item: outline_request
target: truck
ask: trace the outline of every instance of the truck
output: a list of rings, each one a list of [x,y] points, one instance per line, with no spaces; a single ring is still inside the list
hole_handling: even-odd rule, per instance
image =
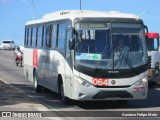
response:
[[[159,82],[160,82],[160,78],[159,80],[160,74],[160,55],[159,40],[159,33],[155,32],[149,32],[147,33],[146,34],[146,35],[148,39],[147,38],[148,50],[148,73],[149,87],[154,87],[155,84]]]

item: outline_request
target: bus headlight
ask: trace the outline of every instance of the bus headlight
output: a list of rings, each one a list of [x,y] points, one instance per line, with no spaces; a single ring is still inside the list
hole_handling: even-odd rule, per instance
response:
[[[145,79],[144,77],[142,80],[143,83],[146,83],[147,81],[146,77]]]
[[[145,85],[147,81],[147,79],[145,78],[143,78],[141,79],[134,84],[137,86],[145,86]]]
[[[85,80],[81,78],[78,78],[78,83],[86,87],[90,87],[92,84]]]

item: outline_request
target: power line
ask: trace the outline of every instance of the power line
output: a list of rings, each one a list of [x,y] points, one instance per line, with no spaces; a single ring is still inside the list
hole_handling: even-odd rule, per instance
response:
[[[26,1],[28,0],[20,0],[23,2],[28,6],[31,11],[33,15],[33,19],[36,19],[36,12],[33,0],[32,0],[33,6],[32,8],[31,4],[28,4],[30,3]]]
[[[33,7],[34,11],[34,19],[36,19],[36,11],[34,1],[32,0]]]

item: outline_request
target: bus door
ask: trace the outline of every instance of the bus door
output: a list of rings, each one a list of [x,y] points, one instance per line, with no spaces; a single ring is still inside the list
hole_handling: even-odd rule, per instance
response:
[[[67,95],[71,96],[72,95],[71,90],[72,92],[71,87],[71,78],[72,80],[71,76],[72,70],[72,66],[71,51],[69,49],[69,39],[73,38],[72,37],[72,31],[71,30],[67,30],[66,35],[66,51],[65,58],[66,56],[65,69],[65,78],[66,86],[67,92],[66,90],[67,94]]]

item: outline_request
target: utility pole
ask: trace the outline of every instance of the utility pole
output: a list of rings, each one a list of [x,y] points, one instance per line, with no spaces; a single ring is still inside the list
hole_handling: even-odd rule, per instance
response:
[[[26,0],[20,0],[25,3],[31,11],[33,15],[33,19],[36,19],[36,11],[35,7],[34,2],[33,0],[32,1],[33,6],[31,6],[31,4]]]
[[[34,1],[32,0],[33,7],[34,11],[34,19],[36,19],[36,11]]]
[[[80,11],[81,9],[81,0],[80,1]]]

